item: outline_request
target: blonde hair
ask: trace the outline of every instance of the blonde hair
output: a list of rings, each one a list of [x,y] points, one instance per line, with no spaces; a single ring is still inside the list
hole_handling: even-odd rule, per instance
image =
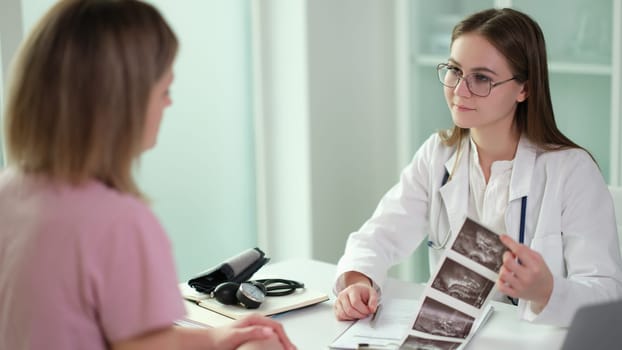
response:
[[[65,0],[58,3],[41,19],[21,47],[16,60],[8,96],[5,117],[7,163],[29,173],[43,174],[51,179],[76,184],[92,179],[97,179],[113,189],[143,197],[132,176],[133,163],[141,153],[147,106],[152,88],[172,64],[178,48],[177,38],[159,12],[152,6],[136,0]]]

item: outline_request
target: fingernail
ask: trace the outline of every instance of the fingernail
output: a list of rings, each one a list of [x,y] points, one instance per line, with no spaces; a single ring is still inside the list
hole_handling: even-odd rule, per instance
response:
[[[270,335],[274,334],[274,333],[273,329],[268,327],[264,327],[262,330],[263,334],[266,335]]]

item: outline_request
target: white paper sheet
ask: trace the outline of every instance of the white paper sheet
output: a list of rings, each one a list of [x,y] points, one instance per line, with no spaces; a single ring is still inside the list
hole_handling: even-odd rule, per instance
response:
[[[360,348],[375,349],[395,349],[399,348],[401,341],[405,338],[414,322],[418,301],[414,299],[391,299],[382,301],[382,306],[372,327],[371,316],[357,321],[336,339],[329,347],[333,349],[356,349]],[[362,344],[368,344],[368,347],[360,346]]]

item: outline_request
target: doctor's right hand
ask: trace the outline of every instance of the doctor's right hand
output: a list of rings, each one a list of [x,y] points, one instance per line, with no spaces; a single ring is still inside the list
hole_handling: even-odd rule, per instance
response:
[[[373,288],[371,280],[366,276],[358,272],[350,271],[344,274],[344,279],[346,287],[338,293],[334,306],[335,314],[338,320],[352,320],[364,318],[375,312],[378,306],[378,292]]]

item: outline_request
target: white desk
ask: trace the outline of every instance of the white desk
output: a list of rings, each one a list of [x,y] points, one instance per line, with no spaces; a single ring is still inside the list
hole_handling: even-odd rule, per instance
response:
[[[332,308],[335,298],[332,292],[332,284],[335,272],[335,265],[311,260],[292,260],[276,263],[271,263],[263,267],[253,278],[279,277],[301,281],[310,289],[325,291],[332,299],[321,304],[275,316],[284,326],[288,335],[300,350],[309,350],[326,349],[331,342],[349,326],[351,322],[340,322],[335,319]],[[552,350],[560,348],[566,333],[566,329],[542,325],[538,325],[519,320],[514,306],[493,301],[495,310],[492,316],[477,333],[467,348],[476,350],[499,349],[508,350],[541,349]],[[405,282],[390,278],[383,292],[383,297],[410,298],[418,298],[423,290],[423,285]],[[192,303],[186,302],[189,318],[213,326],[223,325],[232,321],[228,318],[215,314]]]

